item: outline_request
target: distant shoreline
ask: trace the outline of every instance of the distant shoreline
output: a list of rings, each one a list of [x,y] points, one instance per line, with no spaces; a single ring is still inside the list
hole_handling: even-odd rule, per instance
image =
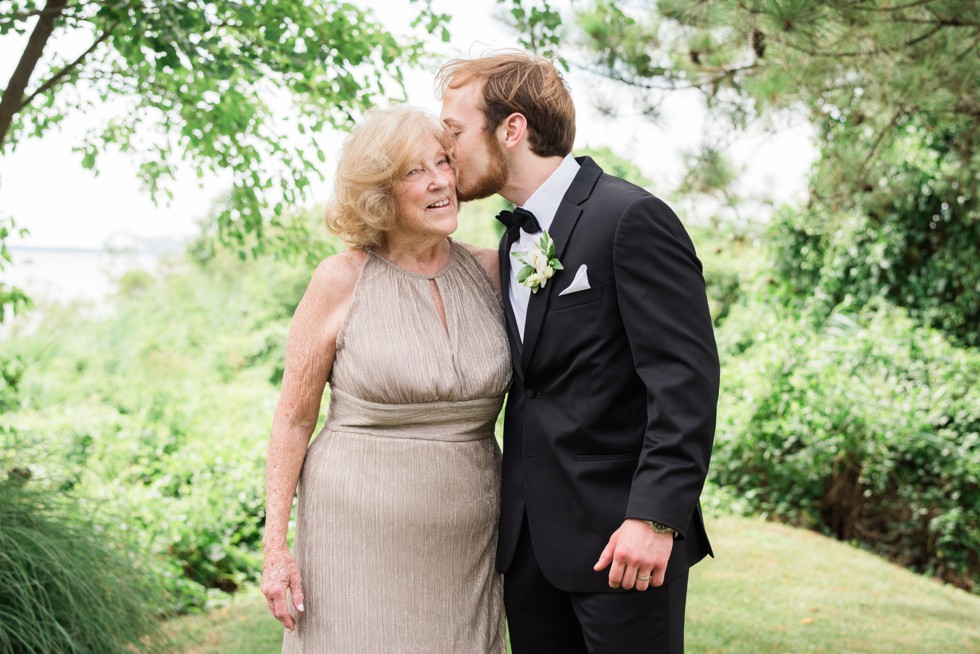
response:
[[[186,249],[185,243],[167,250],[159,242],[150,247],[112,247],[110,243],[103,247],[19,245],[7,245],[12,261],[0,274],[4,283],[22,289],[35,301],[56,302],[74,302],[80,300],[92,302],[97,306],[105,306],[106,301],[118,290],[118,280],[129,270],[143,270],[155,276],[166,269],[166,262],[179,260]]]
[[[95,246],[91,247],[75,246],[41,245],[10,244],[6,246],[8,251],[12,253],[35,254],[92,255],[103,255],[124,256],[128,255],[158,257],[181,253],[186,249],[187,243],[178,241],[143,240],[132,245],[116,246]]]
[[[106,248],[88,247],[52,246],[16,245],[7,245],[7,249],[12,252],[28,252],[41,253],[64,254],[92,254],[123,253],[123,252],[111,250]]]

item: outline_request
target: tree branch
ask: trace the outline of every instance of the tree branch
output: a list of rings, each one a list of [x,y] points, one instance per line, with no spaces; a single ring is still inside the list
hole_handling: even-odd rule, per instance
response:
[[[859,169],[859,175],[863,177],[867,170],[877,150],[889,132],[896,126],[900,119],[909,114],[914,110],[902,105],[898,109],[888,124],[879,133],[876,139],[867,153]]]
[[[868,7],[859,7],[859,6],[852,8],[856,11],[888,12],[893,11],[901,11],[907,9],[925,6],[935,3],[935,0],[915,0],[905,4],[893,6],[884,6],[883,3],[875,3],[874,6]]]
[[[0,17],[0,22],[7,23],[14,23],[19,22],[38,16],[57,16],[62,13],[64,7],[58,8],[50,8],[46,6],[44,9],[37,9]]]
[[[895,18],[890,20],[891,23],[912,24],[937,25],[943,27],[964,27],[973,28],[980,27],[980,21],[970,21],[958,18],[939,18],[933,19],[901,18]]]
[[[933,36],[944,28],[945,24],[937,24],[933,28],[926,31],[922,34],[908,41],[898,45],[863,51],[848,51],[844,52],[811,50],[788,42],[784,42],[786,46],[799,51],[809,56],[818,57],[831,57],[835,58],[848,57],[868,57],[897,52],[917,44]]]
[[[644,81],[637,77],[627,77],[619,72],[614,70],[610,67],[606,67],[584,63],[580,61],[569,60],[570,65],[585,72],[633,87],[648,90],[671,91],[693,88],[693,84],[686,80],[682,85],[680,79],[666,76],[662,78],[667,84],[657,84],[652,81]]]
[[[35,68],[43,53],[43,50],[53,31],[56,18],[61,14],[67,4],[67,0],[48,0],[34,28],[23,53],[0,99],[0,147],[13,122],[13,118],[23,105],[22,100],[25,89]]]
[[[647,90],[670,91],[694,89],[703,90],[703,87],[719,84],[728,79],[733,79],[738,74],[756,68],[756,63],[731,68],[719,67],[705,67],[704,73],[718,73],[713,76],[709,76],[702,79],[692,79],[693,75],[674,75],[666,74],[659,77],[643,78],[639,76],[627,76],[609,67],[603,67],[587,64],[577,61],[569,60],[570,65],[583,71],[633,87]],[[657,84],[654,80],[663,80],[664,84]]]
[[[52,88],[61,80],[81,64],[88,55],[110,36],[112,32],[119,23],[118,20],[109,27],[93,42],[91,46],[73,61],[66,65],[40,86],[35,91],[25,98],[17,109],[18,111],[29,105],[32,100],[39,95],[44,93]]]

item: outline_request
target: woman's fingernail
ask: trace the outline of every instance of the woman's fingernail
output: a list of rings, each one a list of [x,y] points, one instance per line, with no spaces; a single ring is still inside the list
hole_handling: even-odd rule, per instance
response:
[[[297,611],[303,612],[304,610],[304,606],[301,602],[300,604],[298,604],[296,608],[299,610]]]

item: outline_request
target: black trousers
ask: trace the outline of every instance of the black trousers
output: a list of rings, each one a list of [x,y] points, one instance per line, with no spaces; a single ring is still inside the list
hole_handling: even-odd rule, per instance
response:
[[[505,604],[513,654],[684,654],[684,618],[688,577],[687,571],[660,587],[641,592],[633,590],[604,593],[579,593],[562,591],[551,585],[542,574],[535,556],[525,516],[514,559],[504,578]]]

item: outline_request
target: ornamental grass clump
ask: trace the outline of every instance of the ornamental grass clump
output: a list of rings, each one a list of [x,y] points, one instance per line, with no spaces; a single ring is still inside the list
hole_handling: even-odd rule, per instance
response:
[[[0,652],[14,654],[37,652],[49,654],[97,652],[103,654],[165,651],[165,644],[159,633],[157,615],[153,602],[158,593],[119,542],[111,540],[77,505],[61,494],[32,484],[22,470],[12,469],[0,483]]]

